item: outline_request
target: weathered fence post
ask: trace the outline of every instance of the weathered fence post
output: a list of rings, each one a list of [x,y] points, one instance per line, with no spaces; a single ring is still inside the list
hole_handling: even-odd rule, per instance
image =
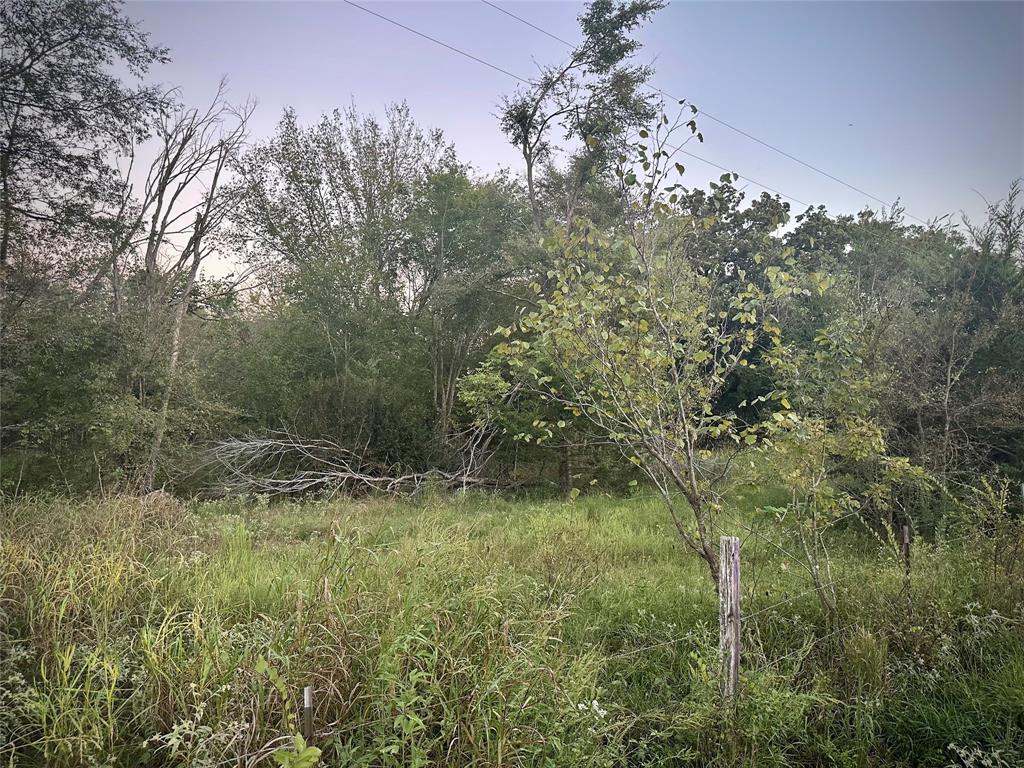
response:
[[[909,525],[903,525],[901,531],[901,553],[904,564],[905,575],[909,578],[911,570],[911,546],[910,529]]]
[[[314,736],[313,725],[313,690],[312,686],[305,686],[303,693],[303,736],[307,745],[311,744]]]
[[[735,700],[738,693],[738,685],[741,643],[740,576],[740,541],[738,537],[722,536],[720,540],[719,587],[720,629],[721,688],[723,697],[728,700]]]

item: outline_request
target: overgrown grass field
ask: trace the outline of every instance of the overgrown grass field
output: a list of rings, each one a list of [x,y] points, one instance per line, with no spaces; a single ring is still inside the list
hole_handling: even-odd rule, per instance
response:
[[[304,685],[315,688],[315,729],[321,764],[335,766],[871,766],[1020,765],[1024,759],[1024,618],[1020,586],[982,539],[941,543],[915,542],[909,595],[901,566],[872,537],[853,529],[836,531],[831,552],[841,620],[827,621],[804,572],[792,559],[796,535],[761,509],[775,502],[773,491],[747,486],[733,491],[721,527],[742,536],[744,621],[741,696],[733,707],[717,694],[717,602],[703,563],[679,546],[659,500],[588,495],[572,502],[516,500],[480,495],[426,497],[413,502],[339,500],[271,503],[261,500],[147,505],[133,499],[8,501],[0,522],[0,755],[11,766],[160,765],[203,766],[302,765],[292,748]]]

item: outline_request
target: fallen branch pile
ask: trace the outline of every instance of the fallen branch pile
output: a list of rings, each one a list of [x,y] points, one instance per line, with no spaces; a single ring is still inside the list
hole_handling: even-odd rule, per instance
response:
[[[490,454],[491,433],[474,428],[458,436],[462,441],[459,467],[450,470],[435,468],[423,472],[375,461],[332,440],[302,438],[287,431],[274,432],[267,435],[230,438],[219,442],[210,449],[210,460],[220,468],[224,489],[229,493],[272,494],[298,495],[312,492],[377,493],[398,496],[415,494],[428,487],[459,489],[496,486],[498,482],[481,476]]]

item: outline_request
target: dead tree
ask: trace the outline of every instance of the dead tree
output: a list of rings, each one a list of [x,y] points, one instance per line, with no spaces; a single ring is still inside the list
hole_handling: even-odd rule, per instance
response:
[[[180,364],[183,325],[201,264],[216,250],[215,237],[232,206],[232,198],[222,183],[229,163],[245,141],[252,103],[239,108],[226,103],[223,82],[214,100],[204,109],[181,107],[163,117],[155,132],[161,146],[146,178],[142,198],[120,240],[123,254],[133,242],[138,244],[142,260],[141,301],[151,329],[158,332],[164,311],[171,309],[166,372],[149,454],[138,483],[142,490],[152,490],[167,429],[168,413]],[[117,308],[119,252],[115,250],[110,268]]]

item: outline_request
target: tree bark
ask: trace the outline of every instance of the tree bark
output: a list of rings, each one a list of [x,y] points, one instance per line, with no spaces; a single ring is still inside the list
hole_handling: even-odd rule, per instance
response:
[[[182,329],[190,296],[198,270],[200,259],[198,254],[194,257],[190,270],[185,290],[175,311],[166,383],[162,394],[152,446],[143,477],[142,486],[145,491],[155,490],[154,486],[159,459],[167,427],[169,407],[180,359]]]
[[[2,221],[0,235],[0,266],[5,265],[8,261],[11,231],[13,224],[13,208],[11,200],[10,181],[10,162],[12,135],[9,135],[4,147],[0,152],[0,196],[0,211],[2,211]]]
[[[558,462],[559,492],[563,495],[568,495],[572,488],[572,457],[568,446],[559,447]]]

